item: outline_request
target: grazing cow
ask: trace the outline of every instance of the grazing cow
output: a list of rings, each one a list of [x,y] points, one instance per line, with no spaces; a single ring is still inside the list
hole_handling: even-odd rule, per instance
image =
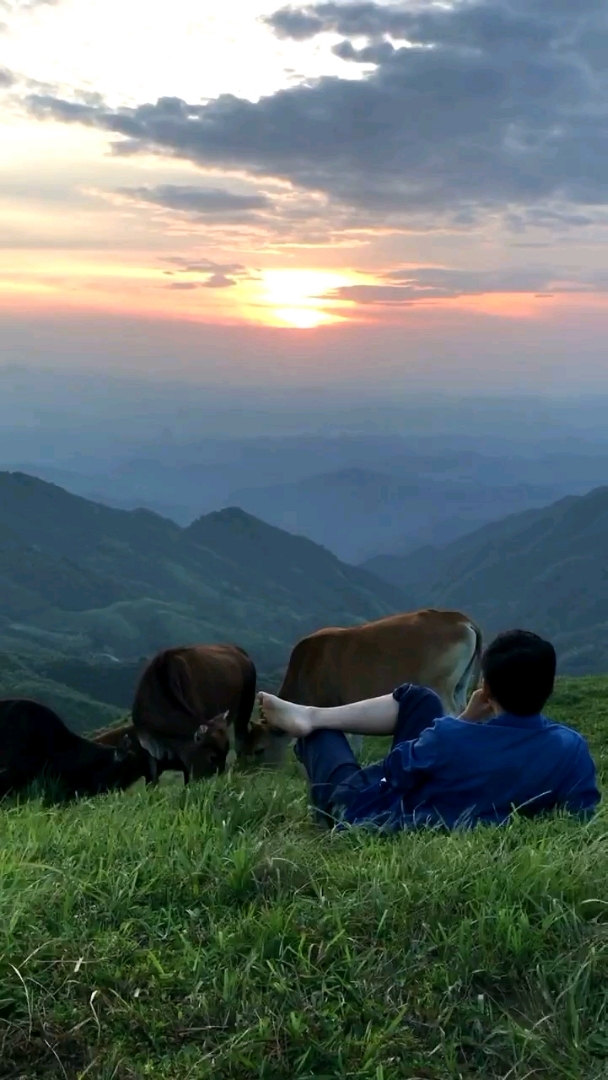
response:
[[[137,758],[140,763],[141,775],[147,784],[153,783],[158,773],[171,766],[167,765],[163,768],[158,769],[152,760],[149,752],[143,747],[138,738],[133,723],[126,722],[121,724],[97,730],[90,735],[90,739],[94,744],[125,750]],[[175,766],[181,771],[181,762]]]
[[[230,745],[228,730],[232,725],[237,756],[247,743],[250,719],[256,692],[256,669],[249,655],[238,646],[229,644],[176,647],[162,651],[152,660],[142,675],[135,696],[132,712],[133,725],[139,741],[155,760],[167,767],[182,768],[185,781],[224,771]]]
[[[185,783],[189,782],[191,775],[196,779],[224,771],[229,745],[226,720],[227,714],[223,713],[212,719],[208,725],[201,725],[190,739],[172,741],[166,737],[160,742],[147,734],[142,734],[143,746],[132,722],[98,730],[91,735],[92,742],[103,745],[126,748],[139,758],[141,765],[141,773],[147,784],[157,784],[159,778],[166,771],[174,770],[183,773]]]
[[[42,704],[25,699],[0,699],[0,796],[20,791],[36,780],[50,780],[58,784],[67,798],[98,794],[114,789],[125,789],[141,777],[141,760],[126,746],[115,747],[99,745],[72,732],[54,711]]]
[[[227,755],[230,749],[230,741],[228,731],[228,711],[200,724],[192,736],[185,737],[159,736],[139,731],[138,738],[149,755],[152,766],[153,783],[157,782],[158,778],[164,771],[174,769],[182,772],[185,785],[192,779],[196,780],[210,777],[225,772]]]
[[[338,706],[390,693],[396,686],[408,682],[429,687],[439,694],[447,713],[461,712],[464,707],[470,689],[476,686],[480,676],[482,637],[479,627],[466,615],[459,612],[427,609],[398,615],[352,627],[322,629],[298,642],[292,651],[287,670],[278,696],[291,702],[322,707]],[[271,728],[264,720],[255,720],[251,726],[247,743],[247,752],[262,764],[279,765],[284,761],[290,736]],[[359,751],[362,741],[361,736],[351,736],[352,745]]]

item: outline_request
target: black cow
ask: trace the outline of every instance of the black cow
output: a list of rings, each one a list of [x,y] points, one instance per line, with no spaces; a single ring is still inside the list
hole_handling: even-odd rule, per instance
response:
[[[40,703],[24,699],[2,699],[0,703],[0,796],[20,791],[36,780],[56,782],[64,797],[87,796],[126,788],[142,776],[141,757],[132,752],[127,741],[123,746],[111,747],[96,744],[73,733],[53,710]]]

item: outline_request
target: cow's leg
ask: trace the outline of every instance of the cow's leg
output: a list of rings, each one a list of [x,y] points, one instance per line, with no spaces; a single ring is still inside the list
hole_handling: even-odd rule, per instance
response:
[[[252,670],[245,676],[234,716],[230,716],[229,721],[232,725],[234,740],[234,748],[237,758],[242,756],[248,741],[251,719],[256,697],[256,684],[257,676],[256,669],[252,666]]]
[[[158,761],[153,755],[149,755],[149,775],[145,781],[147,786],[157,786],[159,779]]]

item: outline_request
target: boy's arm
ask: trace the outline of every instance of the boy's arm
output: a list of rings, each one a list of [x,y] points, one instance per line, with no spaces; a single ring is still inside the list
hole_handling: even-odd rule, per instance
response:
[[[585,741],[581,741],[578,751],[567,779],[561,787],[559,794],[560,798],[560,804],[571,813],[581,816],[585,818],[592,816],[601,799],[601,795],[597,786],[596,768]]]
[[[390,787],[403,793],[413,790],[419,786],[436,768],[439,760],[439,739],[434,725],[424,730],[418,738],[400,743],[391,751],[385,760],[385,768],[384,781]]]

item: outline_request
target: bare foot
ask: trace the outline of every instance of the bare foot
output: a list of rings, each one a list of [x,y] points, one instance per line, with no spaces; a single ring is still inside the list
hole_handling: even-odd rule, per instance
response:
[[[271,694],[260,692],[258,698],[261,716],[273,727],[278,728],[295,738],[303,738],[310,734],[313,729],[310,707],[291,703],[277,697]]]

